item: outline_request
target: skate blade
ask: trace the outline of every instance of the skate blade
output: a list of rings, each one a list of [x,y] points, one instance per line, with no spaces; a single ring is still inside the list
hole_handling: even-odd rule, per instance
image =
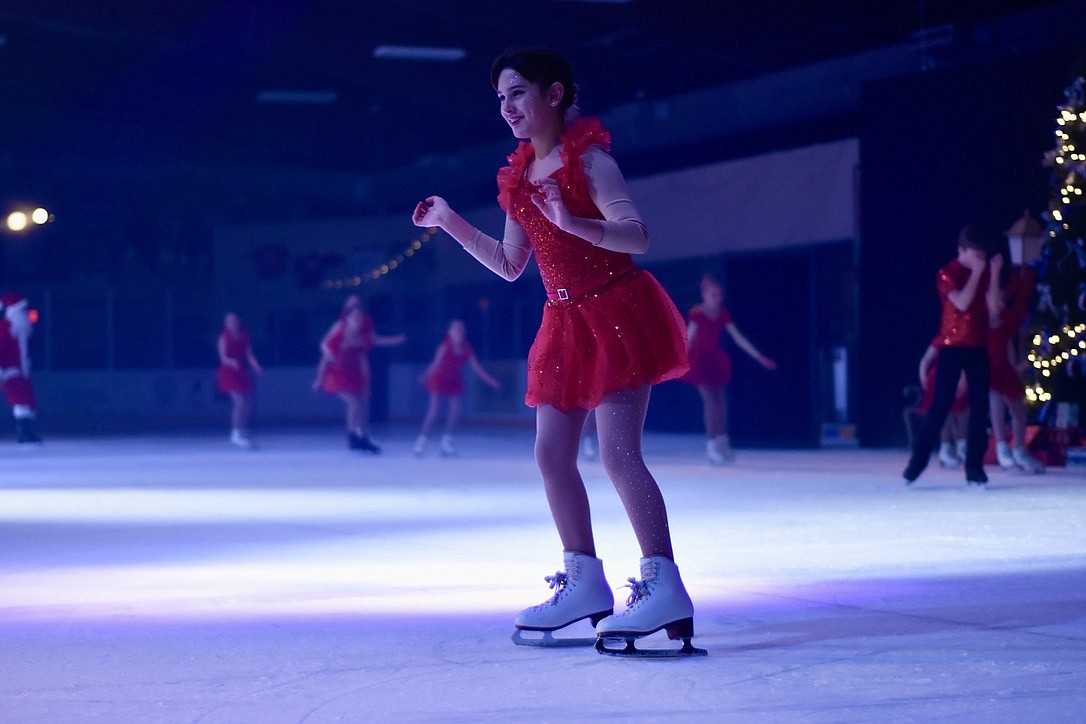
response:
[[[676,658],[694,656],[707,656],[707,650],[699,648],[693,646],[689,637],[682,637],[682,646],[677,649],[647,649],[637,648],[634,642],[639,637],[633,636],[615,637],[599,636],[595,643],[595,650],[602,655],[629,658]],[[611,648],[615,645],[619,645],[623,648]]]
[[[571,647],[588,647],[596,644],[596,638],[563,638],[555,637],[552,631],[533,631],[516,628],[511,638],[516,645],[546,648]],[[539,634],[539,638],[533,637],[527,638],[523,635],[527,634]]]

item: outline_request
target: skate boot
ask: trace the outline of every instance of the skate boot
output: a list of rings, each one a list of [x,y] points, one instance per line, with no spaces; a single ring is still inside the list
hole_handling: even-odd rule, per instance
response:
[[[428,440],[426,435],[422,435],[420,434],[417,439],[413,449],[416,457],[421,457],[424,455]]]
[[[512,640],[519,645],[547,647],[568,646],[591,646],[596,642],[596,638],[554,638],[553,632],[587,618],[593,626],[613,614],[614,600],[612,591],[605,579],[601,560],[582,553],[567,550],[563,552],[565,570],[544,578],[555,592],[551,598],[542,604],[523,610],[517,615]],[[524,631],[540,632],[541,638],[523,638]]]
[[[452,437],[448,434],[442,436],[440,447],[440,452],[443,457],[456,456],[456,451],[452,443]]]
[[[1011,449],[1006,441],[1000,441],[996,443],[996,449],[997,461],[1000,467],[1005,470],[1009,470],[1015,468],[1017,464],[1012,454]]]
[[[31,418],[16,418],[16,438],[18,443],[23,444],[40,444],[42,441],[34,432]]]
[[[728,461],[718,442],[720,437],[712,438],[707,441],[707,456],[711,464],[719,466],[726,465]]]
[[[1041,474],[1045,472],[1045,467],[1039,460],[1030,455],[1026,450],[1021,447],[1016,447],[1011,449],[1011,454],[1014,464],[1023,471],[1032,474]]]
[[[371,453],[375,455],[381,453],[381,448],[377,445],[365,434],[359,434],[351,431],[348,435],[348,445],[351,450],[357,450]]]
[[[943,468],[956,469],[961,468],[962,460],[957,454],[953,443],[945,441],[940,444],[940,448],[938,454],[938,461]]]
[[[240,448],[247,449],[251,449],[255,447],[253,441],[249,438],[240,430],[234,429],[231,434],[230,440],[232,444]]]
[[[694,648],[691,642],[693,631],[693,605],[684,587],[676,563],[663,556],[653,556],[640,559],[641,580],[630,578],[628,586],[632,591],[627,601],[627,609],[619,614],[607,617],[598,624],[596,648],[601,654],[638,657],[667,657],[685,655],[706,655],[706,650]],[[681,649],[638,649],[633,641],[663,629],[669,638],[682,640]],[[609,648],[607,644],[624,644],[624,648]]]

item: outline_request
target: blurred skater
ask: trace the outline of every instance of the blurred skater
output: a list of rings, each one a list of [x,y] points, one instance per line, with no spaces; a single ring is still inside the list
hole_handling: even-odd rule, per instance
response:
[[[462,320],[457,319],[450,323],[445,337],[436,350],[434,358],[420,379],[430,393],[429,404],[414,450],[417,456],[424,455],[429,433],[437,418],[441,401],[446,400],[446,421],[440,445],[440,451],[443,456],[455,455],[452,439],[461,411],[461,401],[465,388],[462,370],[465,364],[469,364],[480,379],[495,390],[501,390],[500,383],[486,371],[479,361],[466,337],[466,328]]]
[[[0,382],[5,396],[12,408],[16,427],[16,440],[20,443],[40,443],[41,439],[35,433],[33,423],[37,408],[37,402],[30,376],[29,340],[32,333],[32,324],[30,320],[27,300],[18,293],[9,292],[0,296],[0,307],[4,315],[0,322]]]
[[[762,354],[737,328],[728,309],[723,304],[723,287],[712,274],[705,274],[700,283],[701,303],[693,307],[688,314],[687,346],[691,368],[680,380],[696,387],[703,404],[703,416],[707,439],[707,457],[713,465],[722,465],[735,460],[728,433],[726,389],[732,378],[732,363],[729,355],[721,346],[721,336],[725,330],[740,348],[766,369],[772,371],[776,369],[776,363]]]
[[[230,312],[225,315],[223,327],[218,338],[217,347],[220,363],[217,372],[217,388],[232,398],[232,421],[231,443],[242,448],[254,448],[254,443],[251,434],[252,401],[254,386],[252,374],[262,375],[262,369],[254,355],[249,334],[236,313]]]
[[[363,310],[357,296],[351,296],[346,302],[340,319],[335,322],[320,343],[321,356],[312,389],[336,395],[344,402],[348,448],[378,454],[382,449],[370,438],[370,395],[372,383],[372,371],[367,354],[374,348],[402,344],[406,339],[405,335],[387,336],[378,335],[371,317]]]

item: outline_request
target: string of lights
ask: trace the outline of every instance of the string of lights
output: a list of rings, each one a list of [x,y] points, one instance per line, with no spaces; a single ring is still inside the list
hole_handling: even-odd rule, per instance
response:
[[[417,237],[408,243],[402,251],[386,261],[361,274],[325,280],[323,284],[324,288],[338,290],[346,288],[357,287],[365,283],[377,280],[401,267],[427,244],[438,230],[436,227],[429,227]]]

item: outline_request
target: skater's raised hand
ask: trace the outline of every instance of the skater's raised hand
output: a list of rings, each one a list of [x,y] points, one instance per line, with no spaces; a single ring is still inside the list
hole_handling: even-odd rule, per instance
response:
[[[531,200],[549,221],[561,229],[567,229],[570,214],[564,203],[557,180],[550,178],[545,178],[536,184],[537,192],[531,195]]]
[[[448,217],[451,209],[446,201],[441,196],[430,196],[417,205],[412,215],[412,221],[416,226],[425,227],[441,226]]]

